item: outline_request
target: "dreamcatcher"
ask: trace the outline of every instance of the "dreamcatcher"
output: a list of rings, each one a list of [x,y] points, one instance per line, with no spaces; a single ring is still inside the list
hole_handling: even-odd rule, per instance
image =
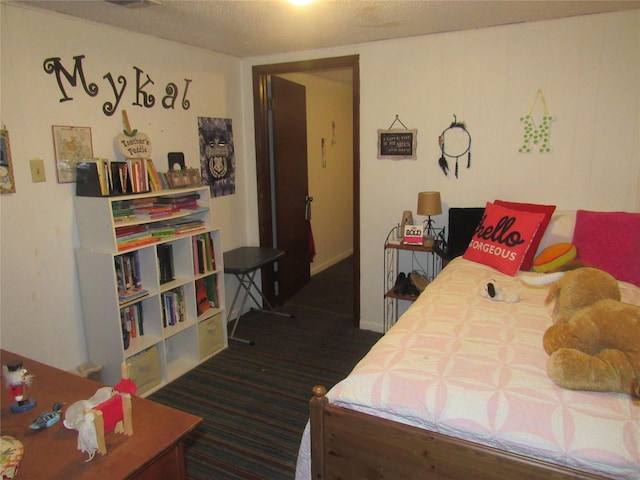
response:
[[[439,145],[442,153],[439,161],[439,165],[445,175],[448,175],[449,167],[446,157],[456,158],[455,169],[455,177],[458,178],[459,165],[459,158],[467,154],[467,168],[470,168],[471,156],[470,148],[471,144],[471,138],[469,133],[466,128],[464,123],[458,122],[455,114],[453,114],[454,120],[447,129],[442,132],[438,139]]]

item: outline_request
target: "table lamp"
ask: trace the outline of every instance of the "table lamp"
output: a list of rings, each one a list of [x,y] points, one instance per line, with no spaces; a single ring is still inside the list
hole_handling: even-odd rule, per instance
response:
[[[424,246],[433,246],[436,233],[434,229],[434,222],[430,216],[442,214],[442,209],[440,193],[431,191],[429,192],[420,192],[418,196],[417,215],[428,216],[428,220],[426,221],[425,236]]]

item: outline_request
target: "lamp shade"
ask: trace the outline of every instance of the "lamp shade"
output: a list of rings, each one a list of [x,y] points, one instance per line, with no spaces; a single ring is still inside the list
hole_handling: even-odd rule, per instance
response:
[[[423,216],[427,216],[438,215],[442,213],[442,207],[441,203],[440,192],[420,192],[418,196],[417,214]]]

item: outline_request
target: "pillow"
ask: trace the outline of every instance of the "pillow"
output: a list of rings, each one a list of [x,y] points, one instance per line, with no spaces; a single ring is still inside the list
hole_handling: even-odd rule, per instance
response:
[[[474,232],[481,219],[484,212],[484,207],[473,207],[469,208],[453,207],[449,209],[448,251],[447,249],[448,258],[452,258],[463,255],[468,246]]]
[[[640,287],[640,257],[638,250],[640,243],[640,213],[614,212],[599,212],[578,210],[576,216],[576,223],[573,241],[579,253],[578,258],[588,264],[601,269],[613,275],[616,279],[625,281]]]
[[[540,213],[544,214],[544,217],[537,232],[532,240],[531,246],[527,252],[520,268],[527,271],[531,269],[536,252],[553,214],[556,208],[556,205],[542,205],[525,203],[509,202],[495,199],[494,204],[515,210],[533,213]]]
[[[533,239],[541,223],[544,219],[544,213],[531,213],[507,208],[487,202],[484,214],[472,237],[471,241],[463,256],[464,258],[493,267],[503,273],[513,276],[518,272]]]
[[[533,270],[537,272],[549,272],[557,269],[565,265],[576,257],[577,251],[576,247],[572,243],[565,242],[552,245],[544,249],[533,261]]]
[[[541,240],[536,253],[536,256],[540,254],[545,248],[557,243],[572,243],[576,218],[576,211],[569,211],[559,212],[556,210]]]

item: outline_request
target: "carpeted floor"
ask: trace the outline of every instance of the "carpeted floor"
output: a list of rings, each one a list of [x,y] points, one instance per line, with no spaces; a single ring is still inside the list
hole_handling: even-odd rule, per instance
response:
[[[231,341],[229,348],[152,395],[151,399],[202,417],[203,422],[187,446],[187,476],[192,480],[261,479],[293,479],[299,441],[308,417],[308,404],[313,386],[320,384],[329,388],[346,376],[357,362],[380,337],[379,333],[357,329],[352,326],[352,304],[351,257],[314,276],[306,286],[280,310],[293,314],[293,319],[252,311],[242,317],[236,332],[236,337],[254,340],[254,346]]]

